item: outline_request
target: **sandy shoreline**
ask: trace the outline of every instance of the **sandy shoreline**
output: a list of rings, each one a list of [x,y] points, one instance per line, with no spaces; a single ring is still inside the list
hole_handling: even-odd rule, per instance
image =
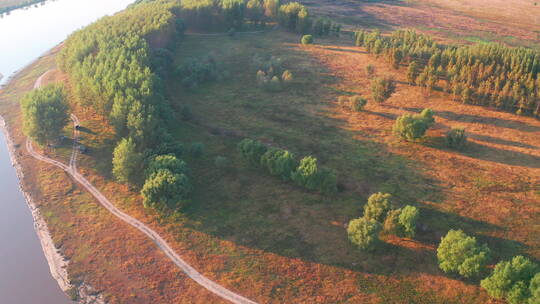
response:
[[[101,295],[93,294],[93,289],[87,284],[83,283],[79,286],[75,286],[70,283],[67,268],[69,262],[55,246],[45,220],[29,192],[25,190],[24,179],[24,173],[22,167],[17,158],[14,144],[8,130],[8,127],[4,119],[0,115],[0,128],[6,139],[6,143],[9,153],[12,166],[15,168],[17,177],[19,181],[19,187],[31,212],[34,223],[34,229],[39,239],[45,256],[48,263],[51,275],[57,282],[62,291],[67,294],[67,298],[76,291],[78,295],[78,299],[75,303],[90,304],[104,304],[105,302]]]

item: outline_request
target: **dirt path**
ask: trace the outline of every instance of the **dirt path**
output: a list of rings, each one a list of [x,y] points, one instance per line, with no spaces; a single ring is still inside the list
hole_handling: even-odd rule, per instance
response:
[[[121,211],[113,204],[95,187],[82,175],[77,171],[76,164],[77,150],[78,146],[77,141],[80,132],[75,128],[75,126],[80,124],[76,116],[72,114],[71,117],[74,123],[74,137],[73,150],[70,161],[68,166],[58,161],[42,155],[35,151],[30,140],[27,138],[26,147],[30,155],[39,160],[51,164],[60,168],[70,175],[97,199],[99,203],[118,218],[142,232],[146,235],[186,274],[200,285],[216,295],[233,303],[240,304],[256,304],[256,303],[231,291],[207,278],[198,272],[178,255],[159,234],[138,220]],[[47,72],[37,79],[34,88],[41,87],[42,78]]]

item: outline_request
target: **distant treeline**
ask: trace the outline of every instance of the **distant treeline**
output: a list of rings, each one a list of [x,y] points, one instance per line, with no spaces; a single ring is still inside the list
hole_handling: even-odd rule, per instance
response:
[[[0,8],[0,15],[9,13],[10,11],[29,6],[43,2],[48,1],[46,0],[25,0],[23,1],[22,1],[18,4]]]
[[[439,44],[428,36],[409,30],[399,30],[394,32],[389,36],[383,36],[377,31],[370,32],[360,31],[355,33],[356,45],[364,47],[371,53],[386,56],[396,68],[404,63],[409,65],[407,76],[409,83],[426,87],[430,89],[441,89],[448,92],[464,103],[479,105],[490,106],[522,114],[533,115],[540,118],[540,51],[524,48],[515,48],[494,43],[458,46]]]
[[[297,2],[291,2],[284,4],[279,0],[183,0],[181,6],[181,15],[185,20],[189,27],[204,30],[217,30],[221,29],[230,30],[239,30],[243,28],[248,24],[257,26],[266,24],[268,22],[276,22],[285,29],[303,34],[308,34],[327,35],[333,32],[339,32],[342,27],[338,24],[334,23],[327,19],[315,18],[310,15],[307,8],[303,5]]]

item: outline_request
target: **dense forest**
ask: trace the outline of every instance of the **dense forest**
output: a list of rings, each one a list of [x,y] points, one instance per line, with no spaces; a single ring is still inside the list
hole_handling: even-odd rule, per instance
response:
[[[440,89],[452,94],[456,100],[470,104],[490,106],[523,114],[540,116],[540,51],[524,48],[514,48],[495,43],[458,46],[439,44],[430,37],[415,32],[411,30],[399,30],[388,36],[384,36],[378,31],[369,32],[363,31],[355,32],[356,45],[364,47],[371,53],[385,56],[396,68],[403,64],[409,64],[407,75],[409,83],[425,87],[430,90],[435,89]]]

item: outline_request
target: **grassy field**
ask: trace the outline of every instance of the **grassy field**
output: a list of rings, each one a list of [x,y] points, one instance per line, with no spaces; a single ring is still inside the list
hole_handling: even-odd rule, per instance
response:
[[[175,137],[186,144],[201,142],[206,146],[203,158],[184,157],[191,169],[195,187],[192,203],[180,213],[164,216],[143,208],[139,194],[110,180],[110,160],[114,135],[105,121],[87,108],[72,107],[84,126],[82,143],[90,147],[90,154],[81,156],[79,166],[84,175],[125,211],[147,223],[167,239],[184,258],[206,276],[260,303],[495,303],[472,281],[465,281],[443,274],[437,267],[435,250],[440,238],[450,229],[460,228],[488,243],[494,254],[494,262],[522,253],[540,260],[540,205],[540,121],[533,119],[457,103],[443,93],[425,94],[420,88],[406,85],[403,66],[398,72],[387,63],[353,46],[348,37],[320,39],[314,46],[299,46],[297,35],[277,31],[259,35],[217,36],[187,36],[177,53],[176,65],[190,58],[214,57],[228,73],[229,77],[193,90],[184,90],[176,79],[168,82],[169,98],[177,111],[189,104],[194,117],[187,121],[179,119],[173,131]],[[19,156],[25,167],[25,185],[37,198],[58,246],[71,261],[69,270],[74,282],[85,281],[104,294],[110,303],[216,303],[220,301],[180,273],[145,237],[109,214],[59,170],[37,162],[19,148]],[[245,137],[258,139],[270,145],[290,149],[298,157],[314,154],[322,165],[337,170],[341,191],[336,195],[328,196],[306,191],[249,166],[239,158],[235,145]],[[369,194],[379,191],[392,193],[397,205],[410,204],[420,207],[422,229],[414,240],[385,236],[383,246],[372,254],[360,253],[347,240],[345,225],[351,219],[359,216]],[[25,71],[3,92],[0,110],[10,126],[16,143],[24,147],[17,101],[41,73],[55,66],[53,53]],[[338,96],[356,94],[369,96],[369,81],[364,71],[367,64],[375,65],[377,75],[392,74],[398,81],[397,92],[384,104],[368,103],[365,112],[355,113],[342,109],[337,103]],[[391,135],[391,125],[398,115],[417,112],[426,107],[434,109],[437,123],[425,142],[418,144],[401,143]],[[253,58],[255,54],[279,56],[295,78],[291,87],[279,92],[268,92],[256,86]],[[469,146],[462,153],[446,150],[441,136],[450,127],[465,126],[470,137]],[[49,154],[67,161],[70,149],[67,145]],[[221,169],[213,164],[217,156],[227,157],[229,165]],[[50,74],[45,81],[66,81],[65,77],[57,71]]]

